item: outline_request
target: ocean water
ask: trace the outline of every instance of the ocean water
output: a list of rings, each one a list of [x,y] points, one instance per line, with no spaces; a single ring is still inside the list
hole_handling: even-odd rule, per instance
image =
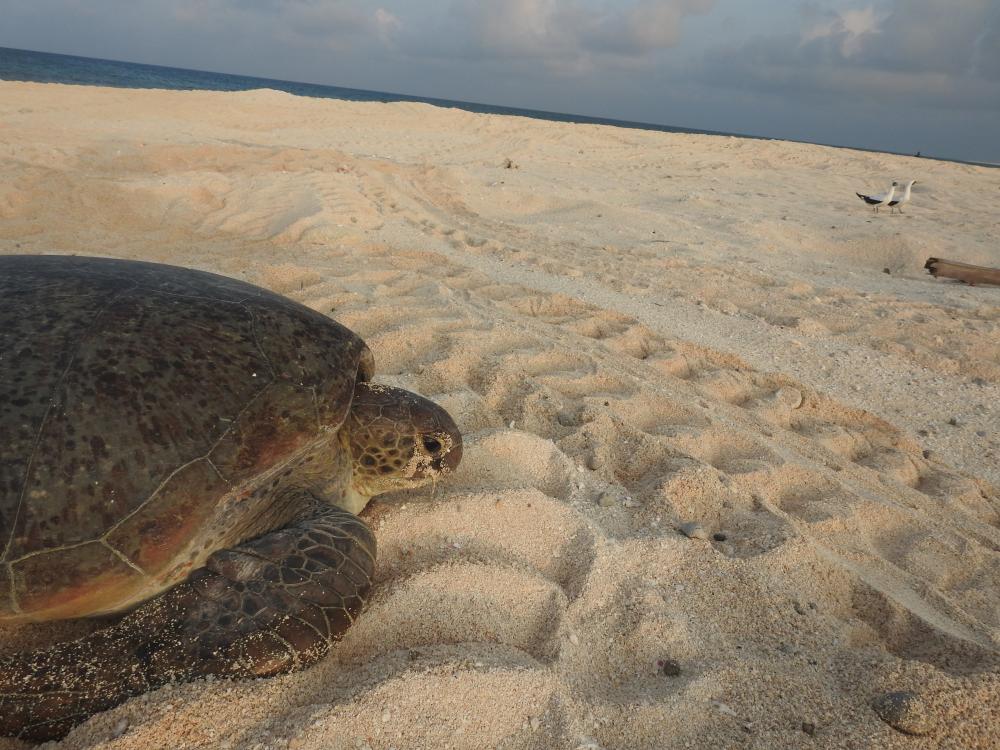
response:
[[[15,49],[0,47],[0,79],[52,83],[153,89],[238,91],[268,88],[302,96],[357,101],[391,102],[396,101],[420,102],[479,113],[513,115],[556,121],[595,124],[669,132],[729,135],[733,134],[569,114],[514,108],[485,104],[424,97],[219,73]]]

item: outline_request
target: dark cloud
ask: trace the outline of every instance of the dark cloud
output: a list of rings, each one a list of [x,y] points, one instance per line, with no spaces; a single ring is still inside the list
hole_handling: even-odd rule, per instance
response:
[[[870,65],[888,70],[912,71],[920,73],[941,73],[954,76],[985,76],[988,81],[992,72],[994,82],[1000,65],[1000,46],[997,42],[997,30],[1000,26],[1000,7],[995,0],[949,0],[945,3],[934,0],[896,0],[886,17],[880,33],[864,50],[864,58]]]
[[[685,0],[677,2],[660,2],[653,0],[646,0],[624,9],[618,9],[612,14],[604,14],[587,35],[580,37],[585,47],[595,51],[604,51],[627,57],[641,57],[658,50],[674,46],[679,41],[681,26],[685,16],[710,12],[714,0]]]
[[[187,50],[189,39],[197,39],[222,51],[240,51],[250,48],[274,50],[279,45],[310,45],[344,49],[378,39],[384,21],[376,10],[360,0],[170,0],[134,0],[124,3],[119,0],[7,0],[4,12],[6,22],[38,36],[45,27],[53,37],[77,40],[68,52],[96,43],[128,49],[136,36],[154,41],[156,46]]]
[[[686,16],[709,12],[715,0],[641,0],[625,3],[608,3],[600,7],[577,0],[455,0],[448,14],[431,22],[409,26],[402,40],[403,49],[416,56],[425,55],[489,61],[503,59],[513,66],[524,67],[542,65],[546,71],[561,74],[584,74],[604,66],[641,66],[651,63],[656,52],[677,44],[682,23]]]
[[[846,99],[877,99],[890,103],[921,106],[1000,110],[1000,6],[986,0],[894,0],[887,4],[873,4],[842,12],[820,11],[815,5],[806,7],[800,34],[754,38],[733,50],[718,50],[707,58],[698,71],[703,80],[717,86],[754,89],[784,96],[793,95],[811,99],[836,95]]]
[[[209,25],[215,27],[223,27],[270,42],[276,39],[293,42],[297,40],[309,44],[324,44],[336,47],[348,47],[378,35],[378,20],[374,11],[356,0],[177,0],[172,5],[174,17],[190,25]],[[159,8],[163,5],[152,0]]]

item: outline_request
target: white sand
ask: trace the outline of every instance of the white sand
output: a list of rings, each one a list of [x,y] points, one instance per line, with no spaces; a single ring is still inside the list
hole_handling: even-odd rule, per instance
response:
[[[67,748],[859,748],[997,748],[1000,730],[1000,290],[933,280],[920,269],[929,255],[1000,267],[1000,170],[789,143],[636,131],[473,114],[416,104],[361,104],[298,98],[278,92],[162,92],[0,82],[0,251],[93,254],[171,262],[236,276],[282,292],[351,326],[374,348],[381,380],[419,391],[447,406],[466,433],[466,458],[457,476],[437,488],[377,502],[370,515],[380,543],[377,596],[332,656],[304,673],[250,683],[211,682],[162,689],[94,718],[63,741]],[[893,689],[919,693],[934,728],[927,737],[906,737],[876,718],[871,699]],[[872,215],[853,192],[881,189],[891,180],[919,179],[904,216]],[[3,629],[0,649],[15,650],[87,627],[73,624]],[[675,529],[691,520],[725,540],[687,539]],[[666,677],[656,663],[676,660],[681,674]]]

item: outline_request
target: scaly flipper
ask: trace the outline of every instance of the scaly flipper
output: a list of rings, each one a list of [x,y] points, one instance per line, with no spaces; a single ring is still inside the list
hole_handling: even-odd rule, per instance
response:
[[[182,682],[209,675],[238,678],[266,676],[302,668],[320,659],[349,626],[364,604],[374,571],[375,540],[367,526],[351,513],[326,505],[308,517],[231,549],[216,552],[188,580],[140,606],[114,625],[84,638],[42,650],[0,659],[0,735],[13,735],[36,741],[58,738],[93,714],[168,682]],[[307,506],[317,508],[312,497]]]

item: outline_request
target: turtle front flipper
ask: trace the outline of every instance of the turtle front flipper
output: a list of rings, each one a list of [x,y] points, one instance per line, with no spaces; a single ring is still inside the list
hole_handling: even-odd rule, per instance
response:
[[[183,583],[144,604],[111,627],[84,638],[47,649],[0,660],[0,734],[38,740],[57,739],[91,715],[114,706],[135,695],[170,682],[182,682],[208,675],[231,677],[269,676],[308,666],[326,654],[332,642],[340,638],[364,604],[374,571],[375,539],[366,525],[349,512],[327,506],[309,517],[228,550],[217,551]],[[316,499],[305,493],[309,506],[315,507]]]

